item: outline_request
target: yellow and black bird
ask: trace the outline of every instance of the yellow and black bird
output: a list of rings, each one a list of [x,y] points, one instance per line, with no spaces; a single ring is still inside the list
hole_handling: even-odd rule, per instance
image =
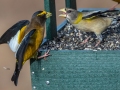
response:
[[[22,67],[27,60],[33,57],[35,57],[34,54],[35,56],[37,52],[39,47],[41,44],[44,37],[44,33],[45,29],[44,27],[46,19],[50,17],[52,14],[49,12],[47,12],[43,10],[44,11],[39,11],[35,12],[32,16],[31,21],[27,20],[22,20],[18,22],[15,24],[10,28],[1,36],[0,40],[0,44],[2,44],[7,43],[12,51],[15,52],[16,60],[16,64],[14,73],[11,79],[11,81],[13,81],[16,86],[17,86],[19,74],[22,68]],[[45,53],[46,54],[42,56],[42,57],[46,57],[49,56],[49,52]],[[41,58],[41,57],[37,57],[40,58]]]
[[[101,33],[105,30],[106,30],[106,29],[111,23],[113,19],[114,18],[106,17],[103,15],[102,15],[103,13],[116,11],[118,10],[110,10],[100,11],[102,10],[96,11],[86,12],[82,12],[69,8],[65,8],[58,10],[64,12],[58,16],[60,16],[66,18],[68,22],[72,24],[73,26],[82,31],[89,32],[94,32],[99,40],[99,41],[95,46],[95,47],[99,45],[98,44],[102,41],[102,37]],[[89,37],[83,42],[86,43],[89,38]]]

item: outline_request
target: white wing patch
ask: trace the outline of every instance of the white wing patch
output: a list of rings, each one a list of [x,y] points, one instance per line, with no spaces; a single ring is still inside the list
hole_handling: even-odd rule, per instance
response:
[[[16,35],[12,37],[10,41],[8,42],[10,49],[14,52],[16,52],[19,46],[18,40],[18,36],[20,32],[20,30],[19,30]]]
[[[17,52],[19,48],[22,43],[22,41],[26,38],[27,34],[26,34],[22,40],[20,44],[18,44],[18,45],[15,52],[15,58],[17,53]],[[19,31],[18,34],[19,36]]]

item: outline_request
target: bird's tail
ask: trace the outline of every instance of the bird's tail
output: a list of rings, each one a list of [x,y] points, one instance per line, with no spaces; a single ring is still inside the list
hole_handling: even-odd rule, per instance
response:
[[[0,44],[3,44],[3,42],[0,37]]]
[[[16,65],[15,70],[11,79],[11,81],[13,81],[15,85],[16,86],[17,86],[19,74],[20,74],[20,69],[18,69],[18,64],[16,62]]]

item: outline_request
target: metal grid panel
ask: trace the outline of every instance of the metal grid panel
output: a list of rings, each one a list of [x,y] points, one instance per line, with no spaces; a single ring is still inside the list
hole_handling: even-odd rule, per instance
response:
[[[120,86],[120,56],[119,51],[96,51],[98,52],[92,51],[77,51],[75,50],[71,51],[67,51],[63,50],[65,51],[51,51],[52,56],[48,57],[47,60],[41,60],[37,61],[37,60],[31,64],[31,72],[32,84],[33,90],[35,89],[36,90],[119,90]]]

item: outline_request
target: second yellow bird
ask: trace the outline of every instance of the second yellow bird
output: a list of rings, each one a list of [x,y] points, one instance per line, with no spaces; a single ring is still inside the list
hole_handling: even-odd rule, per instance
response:
[[[112,10],[100,11],[84,12],[80,12],[76,10],[69,8],[65,8],[58,10],[63,12],[63,14],[58,15],[65,18],[66,18],[68,22],[72,24],[73,26],[82,31],[89,32],[94,32],[99,40],[97,44],[96,43],[95,47],[99,45],[99,44],[102,40],[103,39],[101,34],[105,29],[106,31],[106,29],[111,23],[113,19],[114,18],[105,17],[103,16],[102,18],[101,13],[110,12],[108,11],[112,12]],[[87,39],[83,42],[87,42],[88,38]]]

